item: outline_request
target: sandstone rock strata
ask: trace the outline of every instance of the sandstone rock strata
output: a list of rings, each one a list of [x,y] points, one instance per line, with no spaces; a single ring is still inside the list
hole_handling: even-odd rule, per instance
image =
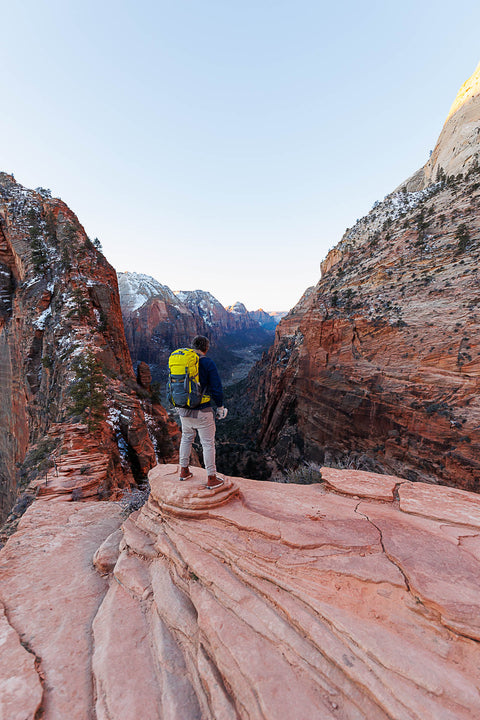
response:
[[[39,717],[58,720],[83,720],[92,716],[93,696],[91,665],[92,642],[91,625],[107,588],[106,582],[93,567],[92,558],[96,549],[120,524],[119,506],[113,503],[71,503],[37,500],[23,516],[19,528],[0,552],[0,601],[5,607],[9,624],[18,637],[17,647],[11,642],[0,649],[0,720],[33,720]],[[16,707],[8,698],[7,690],[19,688],[14,696]],[[24,647],[23,657],[19,657],[18,643]]]
[[[95,488],[103,495],[131,485],[140,474],[144,476],[157,460],[139,398],[131,361],[124,333],[115,271],[87,236],[74,213],[61,201],[40,188],[36,191],[25,189],[7,174],[0,173],[0,523],[11,508],[20,483],[25,488],[34,476],[36,485],[49,469],[53,470],[54,450],[57,457],[68,455],[73,447],[77,456],[79,437],[83,435],[82,473],[70,466],[67,483],[60,483],[59,491],[72,490],[77,485],[83,491],[86,478],[90,478],[88,495],[93,496]],[[93,408],[86,408],[84,416],[73,411],[70,391],[80,379],[79,363],[92,355],[101,370],[104,383],[104,408],[99,414],[97,431],[84,434]],[[159,415],[151,421],[166,429],[165,421]]]
[[[0,553],[0,598],[8,616],[9,663],[0,662],[0,684],[30,678],[37,695],[22,698],[23,720],[33,719],[40,682],[44,720],[91,717],[120,720],[174,718],[219,720],[257,718],[273,720],[324,718],[346,720],[470,720],[480,713],[480,650],[479,599],[480,527],[477,495],[362,472],[321,469],[326,482],[310,486],[286,485],[231,478],[217,491],[205,490],[205,472],[195,468],[192,481],[178,482],[178,465],[164,465],[150,471],[151,494],[148,503],[118,527],[120,520],[116,503],[55,503],[37,500],[22,519],[20,528]],[[36,659],[35,672],[19,650],[16,634]]]
[[[300,302],[277,327],[275,344],[255,375],[257,401],[262,410],[261,440],[264,450],[273,451],[280,465],[291,465],[303,459],[376,470],[416,480],[443,483],[478,492],[480,483],[480,361],[479,330],[480,274],[480,170],[472,160],[465,175],[442,179],[415,193],[405,188],[386,197],[350,229],[325,259],[319,284],[307,290]],[[478,91],[450,117],[449,122],[468,106],[480,124]],[[475,144],[471,151],[480,152],[480,136],[475,133]],[[458,120],[461,134],[464,121]]]
[[[0,717],[4,720],[23,720],[34,717],[37,710],[40,706],[43,694],[42,682],[36,668],[36,658],[22,643],[20,638],[8,620],[3,607],[0,602]]]

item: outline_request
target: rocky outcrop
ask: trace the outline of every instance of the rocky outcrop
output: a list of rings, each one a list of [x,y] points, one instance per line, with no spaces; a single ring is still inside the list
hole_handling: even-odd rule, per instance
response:
[[[426,165],[406,182],[406,189],[410,191],[421,190],[438,181],[441,177],[464,174],[480,163],[479,149],[480,137],[479,119],[480,115],[480,63],[472,76],[462,85],[453,103],[436,145]]]
[[[229,478],[217,492],[204,489],[204,471],[195,469],[193,481],[178,483],[178,466],[158,466],[150,472],[151,494],[148,503],[121,524],[117,503],[55,503],[37,500],[25,514],[17,531],[0,553],[0,600],[5,610],[0,620],[4,642],[0,662],[0,717],[32,719],[37,711],[46,720],[81,720],[85,717],[156,720],[167,717],[194,720],[320,718],[388,720],[468,720],[480,714],[480,638],[478,586],[480,555],[480,499],[471,493],[367,473],[322,468],[323,482],[310,486],[286,485]]]
[[[140,400],[124,333],[115,271],[87,236],[75,215],[61,200],[51,198],[49,191],[31,191],[16,183],[12,176],[0,173],[0,518],[4,519],[11,507],[20,485],[56,494],[72,493],[74,489],[89,496],[107,496],[133,484],[137,476],[144,476],[157,461]],[[82,454],[81,464],[68,458]],[[76,401],[70,393],[76,390]]]
[[[95,571],[92,562],[93,554],[109,535],[119,528],[121,521],[119,505],[109,502],[56,502],[37,500],[22,518],[20,528],[0,552],[0,602],[4,607],[4,632],[11,636],[8,645],[3,644],[0,656],[0,719],[5,720],[32,720],[39,718],[82,720],[91,716],[94,703],[92,680],[92,624],[107,589],[107,580]]]
[[[478,492],[480,479],[479,328],[480,276],[477,269],[480,255],[480,174],[475,164],[464,177],[443,179],[419,192],[398,191],[389,196],[349,230],[322,265],[322,278],[315,288],[311,288],[277,328],[275,344],[263,365],[256,397],[264,402],[261,433],[263,449],[273,450],[280,465],[292,465],[304,459],[390,472],[410,479],[444,483]],[[476,119],[480,122],[480,105],[476,102],[468,106],[476,109]]]

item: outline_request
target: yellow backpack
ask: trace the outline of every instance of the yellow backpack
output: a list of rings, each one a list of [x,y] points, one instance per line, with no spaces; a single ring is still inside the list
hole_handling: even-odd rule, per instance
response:
[[[171,353],[168,362],[169,374],[167,384],[167,398],[175,407],[188,408],[194,408],[210,400],[210,396],[206,395],[200,385],[199,378],[199,356],[193,349],[187,348],[181,348]]]

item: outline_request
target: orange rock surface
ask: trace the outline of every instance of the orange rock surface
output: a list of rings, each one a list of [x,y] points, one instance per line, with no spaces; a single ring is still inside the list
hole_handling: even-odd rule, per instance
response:
[[[90,717],[94,701],[92,683],[91,659],[92,647],[91,626],[106,590],[106,581],[95,570],[92,563],[93,554],[106,537],[117,529],[121,521],[118,504],[110,503],[60,503],[37,500],[22,518],[20,527],[0,553],[0,602],[4,605],[10,634],[17,637],[17,648],[12,640],[8,647],[2,646],[0,654],[0,720],[32,720],[39,718],[81,720]],[[15,714],[11,703],[3,704],[8,688],[19,687],[15,701]],[[18,643],[27,649],[30,662],[18,656]]]
[[[308,487],[229,478],[219,490],[205,490],[205,471],[195,468],[193,480],[178,481],[178,465],[163,465],[150,470],[151,495],[147,504],[121,524],[117,503],[56,503],[37,500],[24,516],[17,532],[0,552],[0,600],[5,608],[7,653],[0,662],[0,687],[32,687],[34,693],[18,692],[19,718],[33,720],[40,686],[44,720],[89,718],[124,720],[197,719],[334,720],[469,720],[480,715],[480,527],[476,495],[362,472],[321,469],[326,481]],[[35,659],[34,665],[19,647],[19,638]]]

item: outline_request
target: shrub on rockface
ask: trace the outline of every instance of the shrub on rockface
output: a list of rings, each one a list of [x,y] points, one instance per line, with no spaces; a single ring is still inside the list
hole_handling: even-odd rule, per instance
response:
[[[309,462],[295,469],[291,469],[286,472],[284,476],[285,478],[285,483],[300,484],[312,484],[322,482],[322,476],[319,468],[315,463]]]
[[[120,502],[122,509],[122,517],[128,517],[133,512],[140,509],[147,501],[150,493],[150,486],[148,482],[144,486],[135,488],[132,490],[125,492],[123,497]]]
[[[59,441],[47,437],[41,439],[34,445],[30,447],[21,466],[19,471],[20,477],[20,487],[25,488],[39,475],[46,475],[48,471],[54,466],[53,458],[58,446]]]
[[[72,292],[72,298],[74,305],[67,314],[68,318],[72,317],[80,320],[85,318],[89,316],[90,312],[90,303],[88,299],[84,296],[80,288],[75,288]]]
[[[457,241],[457,248],[456,253],[459,254],[463,253],[467,249],[470,239],[470,235],[467,226],[463,223],[459,225],[455,234],[455,238]]]
[[[71,411],[73,415],[80,415],[87,425],[90,431],[95,429],[106,416],[106,382],[102,363],[90,349],[84,355],[76,359],[72,366],[75,373],[74,383],[70,391],[70,395],[73,401]]]

